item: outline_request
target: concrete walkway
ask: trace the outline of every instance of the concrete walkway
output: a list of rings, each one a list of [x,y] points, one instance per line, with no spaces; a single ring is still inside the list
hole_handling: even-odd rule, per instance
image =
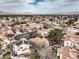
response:
[[[28,59],[28,57],[15,57],[11,56],[12,59]]]

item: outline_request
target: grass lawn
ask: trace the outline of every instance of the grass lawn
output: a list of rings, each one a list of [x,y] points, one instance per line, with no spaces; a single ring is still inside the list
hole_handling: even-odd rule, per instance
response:
[[[35,53],[33,54],[32,54],[27,58],[32,59],[39,59],[39,56]]]
[[[5,53],[7,54],[3,55],[2,59],[11,59],[10,53]]]

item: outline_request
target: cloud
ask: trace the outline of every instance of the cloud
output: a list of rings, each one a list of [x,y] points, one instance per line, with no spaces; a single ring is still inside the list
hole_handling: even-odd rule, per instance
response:
[[[46,0],[35,0],[34,2],[28,3],[34,5],[38,5],[39,2],[44,2]]]
[[[75,2],[79,1],[79,0],[66,0],[69,2]]]
[[[19,13],[26,12],[39,13],[52,13],[65,12],[71,12],[78,11],[79,13],[79,0],[0,0],[0,11],[11,12]]]

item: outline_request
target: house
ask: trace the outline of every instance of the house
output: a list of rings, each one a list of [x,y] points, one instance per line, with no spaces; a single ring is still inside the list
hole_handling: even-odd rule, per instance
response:
[[[31,53],[30,49],[30,45],[27,39],[26,38],[22,38],[20,39],[13,44],[13,47],[12,58],[15,59],[15,57],[22,58],[22,57],[26,57],[27,59],[27,56]]]
[[[79,55],[75,52],[77,52],[74,48],[72,49],[66,46],[61,46],[61,48],[58,48],[57,53],[58,58],[61,59],[78,59],[77,55]]]
[[[6,50],[8,44],[10,44],[10,42],[7,37],[0,35],[0,43],[2,47],[1,48],[2,50]]]
[[[31,41],[29,42],[35,45],[36,46],[44,48],[49,46],[49,42],[46,38],[42,38],[36,37],[37,38],[32,38],[28,41]]]
[[[1,27],[0,32],[0,33],[4,35],[6,32],[7,28],[3,27]]]
[[[71,40],[74,44],[74,48],[78,50],[79,50],[79,36],[73,36],[71,39]]]
[[[5,34],[7,37],[11,37],[14,36],[15,33],[10,29],[8,30],[7,30]]]
[[[70,40],[70,36],[66,36],[65,34],[64,39],[64,46],[67,46],[72,48],[73,46],[74,48],[74,45],[72,41]]]
[[[41,36],[42,37],[47,37],[48,36],[51,29],[42,29],[37,31],[37,35]]]
[[[74,23],[75,26],[73,26],[79,29],[79,19],[75,22]]]
[[[7,37],[0,35],[0,40],[4,42],[6,42],[7,45],[11,43],[10,42]]]
[[[78,36],[79,31],[73,28],[74,29],[69,29],[67,33],[64,37],[64,46],[75,47],[77,49],[79,49],[79,34]]]

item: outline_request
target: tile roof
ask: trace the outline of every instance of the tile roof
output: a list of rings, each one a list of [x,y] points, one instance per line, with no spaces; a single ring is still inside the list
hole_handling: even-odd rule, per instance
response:
[[[38,37],[30,39],[30,42],[36,45],[43,46],[49,46],[49,41],[45,38],[41,38]]]
[[[78,59],[77,56],[76,50],[74,49],[72,49],[66,46],[63,46],[57,50],[60,51],[61,56],[62,54],[61,59]]]

